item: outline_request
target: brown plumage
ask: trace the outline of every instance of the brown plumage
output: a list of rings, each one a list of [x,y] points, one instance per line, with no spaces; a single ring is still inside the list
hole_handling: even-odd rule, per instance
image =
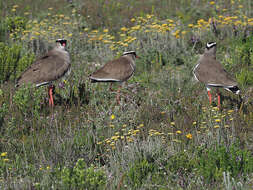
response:
[[[101,68],[90,75],[91,82],[123,82],[129,79],[133,74],[135,70],[135,58],[139,58],[138,57],[134,51],[130,51],[128,52],[124,52],[122,56],[119,58],[108,62]],[[117,92],[116,101],[117,99],[118,104],[120,104],[120,87]]]
[[[65,49],[66,44],[66,40],[60,39],[59,39],[55,41],[57,43],[55,48],[54,48],[45,55],[37,60],[25,71],[22,74],[19,78],[17,82],[17,87],[23,84],[28,84],[28,83],[36,85],[37,87],[39,86],[48,84],[62,77],[68,72],[70,71],[70,59],[69,54]],[[49,98],[49,104],[50,106],[54,106],[53,94],[54,86],[50,85],[48,90]]]
[[[101,68],[90,75],[90,78],[92,82],[122,82],[128,80],[133,74],[135,70],[135,58],[137,57],[135,52],[133,51],[129,52],[126,52],[119,58],[108,62]]]
[[[198,63],[199,63],[198,67],[195,70],[195,75],[197,79],[207,85],[219,87],[228,87],[237,86],[237,83],[232,77],[223,67],[218,61],[209,56],[202,55]]]
[[[204,53],[200,58],[197,65],[195,67],[193,72],[196,79],[201,82],[205,84],[209,90],[209,92],[211,87],[221,87],[233,92],[237,94],[239,93],[239,88],[237,87],[238,83],[236,81],[223,67],[221,63],[216,60],[216,43],[212,42],[208,43],[207,47]],[[208,44],[209,44],[210,47],[208,47]]]
[[[211,42],[207,43],[206,48],[204,53],[200,58],[197,65],[195,67],[193,71],[193,73],[196,79],[201,82],[205,84],[208,92],[209,100],[210,104],[212,103],[212,99],[211,90],[212,87],[218,88],[219,87],[223,88],[231,92],[238,94],[240,93],[240,91],[237,85],[238,85],[234,78],[223,68],[222,64],[217,61],[216,58],[216,43],[214,42]],[[220,94],[217,88],[218,100],[218,107],[220,107],[220,101],[221,103]]]
[[[59,42],[57,46],[47,53],[47,54],[40,58],[35,61],[19,78],[17,84],[17,86],[19,86],[25,83],[25,84],[29,83],[34,84],[37,86],[41,86],[42,85],[47,84],[60,78],[70,69],[70,59],[69,54]]]

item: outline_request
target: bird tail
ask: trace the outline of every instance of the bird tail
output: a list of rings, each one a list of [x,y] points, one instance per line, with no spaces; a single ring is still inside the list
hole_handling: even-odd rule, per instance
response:
[[[236,86],[229,88],[228,89],[228,90],[236,94],[239,94],[240,93],[240,89]]]

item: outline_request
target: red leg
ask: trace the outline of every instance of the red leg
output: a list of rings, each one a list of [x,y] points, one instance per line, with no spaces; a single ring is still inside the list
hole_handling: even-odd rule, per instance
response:
[[[208,91],[209,101],[210,105],[212,102],[212,98],[211,93],[212,92]]]
[[[48,91],[49,95],[49,106],[53,106],[52,107],[54,106],[53,93],[54,86],[52,85],[50,85],[49,88],[49,93]]]

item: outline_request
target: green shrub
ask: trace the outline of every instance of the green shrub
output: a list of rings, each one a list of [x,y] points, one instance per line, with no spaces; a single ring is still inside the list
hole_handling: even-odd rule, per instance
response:
[[[133,188],[137,188],[141,186],[142,185],[144,180],[147,179],[148,175],[152,175],[152,174],[155,170],[155,165],[153,163],[149,163],[146,159],[142,159],[144,160],[140,160],[136,161],[130,169],[127,175],[129,179],[129,183],[131,184]]]
[[[223,172],[228,172],[230,173],[232,177],[236,177],[240,174],[244,174],[251,173],[253,170],[253,158],[248,150],[244,150],[239,147],[239,145],[235,144],[228,148],[223,145],[208,149],[200,149],[198,152],[196,169],[197,167],[197,172],[200,176],[204,177],[205,182],[210,183],[210,182],[222,180]]]
[[[13,81],[14,80],[18,77],[23,70],[33,62],[35,57],[34,54],[27,54],[22,57],[21,50],[22,50],[22,46],[21,45],[13,44],[10,48],[9,46],[4,44],[5,43],[0,43],[0,82],[5,82],[11,80]]]
[[[94,190],[105,189],[106,179],[106,177],[104,171],[100,169],[97,169],[93,166],[87,167],[87,166],[83,159],[79,159],[76,163],[76,165],[72,168],[66,168],[66,167],[60,171],[60,179],[65,189],[87,189]]]
[[[9,32],[19,31],[24,30],[26,26],[27,20],[25,17],[18,16],[15,16],[11,17],[7,17],[5,21],[6,23],[7,28]]]
[[[43,97],[45,97],[43,88],[31,88],[33,87],[29,85],[27,86],[22,86],[18,89],[13,97],[13,101],[18,108],[21,112],[21,113],[25,115],[29,115],[31,114],[34,116],[38,117],[39,115],[41,106],[43,101]]]
[[[187,175],[193,170],[195,163],[194,165],[194,160],[191,160],[188,154],[184,152],[181,152],[171,157],[168,162],[166,166],[167,170],[168,170],[173,173],[177,173],[179,172],[183,175]]]
[[[247,68],[242,68],[240,73],[236,75],[237,81],[238,81],[240,85],[244,86],[248,86],[253,85],[253,65],[251,70],[250,70]]]

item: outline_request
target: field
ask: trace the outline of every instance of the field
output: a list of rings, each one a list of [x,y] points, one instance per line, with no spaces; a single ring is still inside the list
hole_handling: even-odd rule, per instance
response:
[[[0,154],[0,189],[160,189],[252,189],[253,185],[253,92],[253,0],[227,0],[223,1],[193,0],[164,1],[148,0],[51,0],[18,0],[14,1],[6,0],[0,2]],[[22,72],[39,57],[52,48],[58,38],[68,39],[67,49],[71,57],[72,71],[69,77],[55,82],[55,108],[49,108],[48,101],[47,86],[37,88],[30,86],[15,87],[15,82]],[[235,77],[241,90],[240,96],[221,89],[222,105],[220,110],[217,106],[216,90],[211,91],[215,100],[210,106],[205,86],[195,80],[192,71],[204,49],[206,42],[217,42],[217,58],[223,65],[225,69]],[[136,73],[122,86],[120,105],[116,100],[116,91],[120,84],[113,84],[114,91],[109,91],[109,83],[90,83],[88,76],[108,61],[121,56],[123,51],[135,50],[140,58],[136,60]],[[58,86],[62,80],[65,84],[64,89]]]

